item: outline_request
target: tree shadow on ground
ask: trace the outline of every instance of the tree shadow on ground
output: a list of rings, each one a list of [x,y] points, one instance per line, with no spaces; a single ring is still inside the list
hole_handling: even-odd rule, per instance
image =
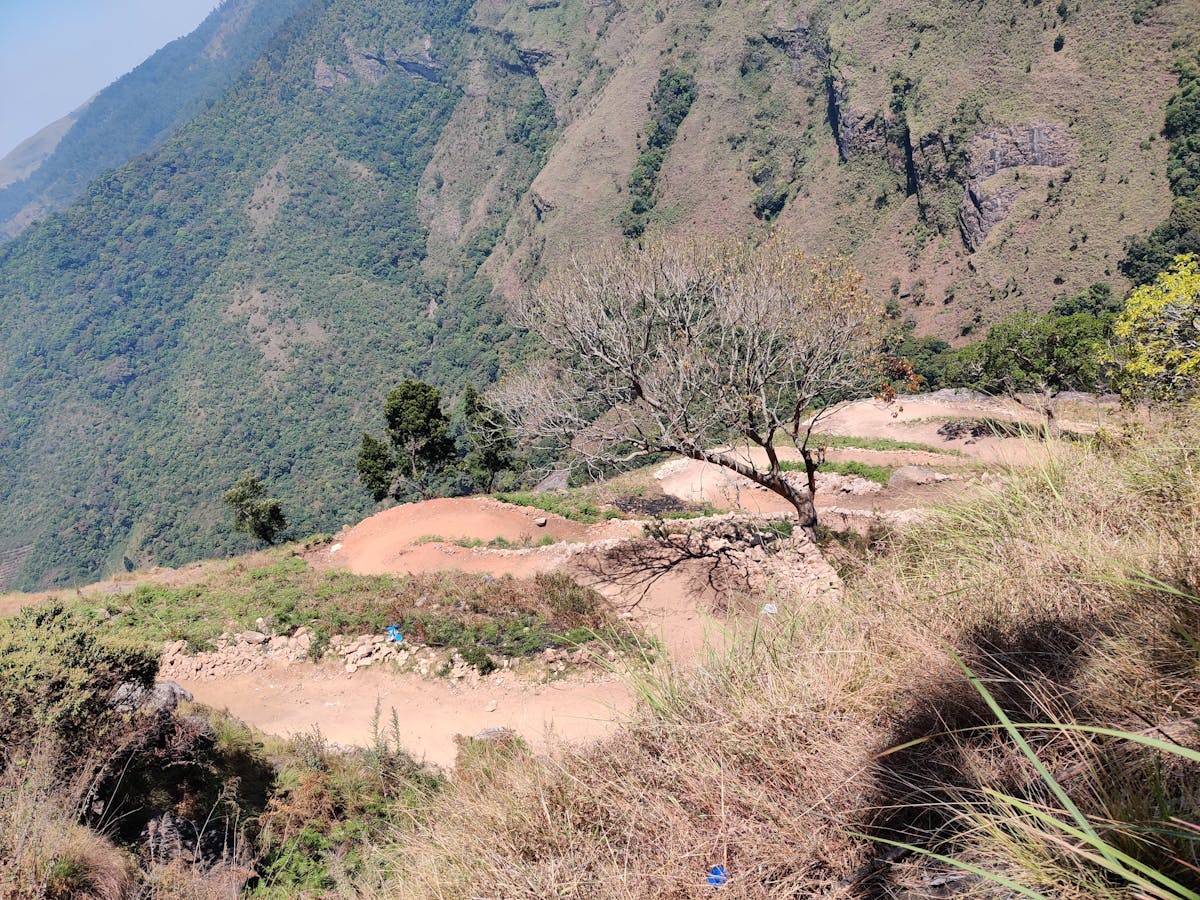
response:
[[[733,597],[754,597],[764,590],[765,561],[779,545],[779,535],[746,523],[723,521],[695,529],[675,529],[651,526],[646,537],[622,542],[579,557],[576,566],[580,576],[593,586],[604,585],[615,587],[628,599],[629,609],[637,608],[660,581],[669,576],[683,577],[688,590],[714,611],[725,612]]]

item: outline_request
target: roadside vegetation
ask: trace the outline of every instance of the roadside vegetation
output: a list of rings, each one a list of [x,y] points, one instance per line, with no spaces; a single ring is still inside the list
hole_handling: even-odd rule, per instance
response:
[[[524,491],[503,492],[496,495],[497,500],[515,505],[534,508],[585,524],[594,524],[602,521],[622,517],[619,511],[605,506],[583,494],[568,491],[539,493]]]
[[[571,648],[598,638],[619,645],[633,638],[600,595],[560,574],[541,574],[528,579],[482,575],[452,571],[410,576],[358,576],[342,570],[317,568],[288,549],[271,552],[264,564],[249,565],[237,560],[194,582],[180,585],[140,584],[123,593],[81,597],[64,602],[85,628],[145,647],[158,648],[169,642],[184,640],[193,651],[210,650],[218,636],[256,628],[287,635],[304,625],[314,633],[313,654],[318,657],[332,635],[380,634],[395,624],[414,642],[440,647],[453,647],[465,655],[527,656],[549,648]]]

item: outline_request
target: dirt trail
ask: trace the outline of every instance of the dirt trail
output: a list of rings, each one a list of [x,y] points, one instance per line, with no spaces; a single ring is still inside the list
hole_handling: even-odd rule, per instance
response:
[[[515,730],[536,749],[544,749],[553,740],[580,741],[597,739],[613,731],[619,719],[634,708],[635,698],[628,682],[595,666],[571,672],[563,680],[535,684],[508,670],[464,683],[378,667],[347,674],[338,664],[275,663],[266,671],[180,683],[201,703],[225,709],[264,732],[286,736],[319,729],[328,740],[342,745],[368,745],[377,703],[386,723],[395,709],[402,742],[411,753],[437,765],[452,766],[456,752],[454,735],[473,735],[484,729],[502,727]],[[407,549],[388,543],[387,557],[378,556],[379,533],[369,528],[370,538],[348,534],[338,563],[360,572],[421,572],[457,568],[518,576],[557,569],[569,571],[582,583],[592,583],[619,606],[627,608],[626,615],[645,632],[657,639],[674,661],[697,659],[707,641],[721,642],[721,624],[697,606],[696,568],[683,565],[646,585],[614,586],[597,579],[589,562],[600,551],[596,544],[582,545],[570,556],[566,544],[520,551],[471,550],[430,544]]]
[[[1001,465],[1025,465],[1039,459],[1045,451],[1045,444],[1032,439],[989,436],[948,440],[937,431],[948,421],[966,419],[994,419],[1040,425],[1039,417],[1032,411],[1006,399],[972,396],[948,397],[948,391],[928,395],[905,396],[890,405],[877,400],[866,400],[847,405],[821,420],[817,430],[822,433],[863,438],[880,438],[923,443],[960,454],[959,459]],[[1067,430],[1086,432],[1096,427],[1092,423],[1064,420],[1058,423]],[[918,451],[900,451],[913,454],[902,465],[928,465],[927,455]],[[953,456],[938,461],[937,465],[954,465]]]
[[[330,543],[306,554],[310,564],[362,574],[418,574],[451,569],[523,577],[546,571],[564,571],[601,592],[636,625],[657,638],[673,662],[685,665],[701,657],[706,643],[722,643],[726,621],[708,610],[745,601],[751,592],[730,586],[709,560],[687,559],[656,572],[653,566],[615,574],[609,562],[637,545],[644,523],[616,520],[588,526],[541,510],[504,504],[487,497],[468,497],[396,506],[344,530]],[[264,732],[287,735],[319,729],[333,743],[363,745],[370,741],[377,704],[386,725],[395,711],[404,745],[417,756],[444,767],[454,764],[456,734],[472,735],[486,728],[511,727],[539,750],[553,740],[591,740],[609,733],[636,702],[628,683],[595,666],[567,670],[563,679],[541,684],[511,670],[465,679],[424,677],[379,666],[349,672],[328,660],[322,663],[272,661],[264,671],[183,682],[199,702],[224,708]],[[1044,451],[1033,441],[988,437],[947,441],[936,431],[949,417],[1028,419],[1028,411],[995,401],[934,396],[911,398],[890,406],[868,400],[845,407],[823,421],[818,431],[829,434],[919,442],[958,452],[954,455],[918,450],[831,449],[827,458],[891,465],[933,466],[945,470],[985,464],[1022,464]],[[790,504],[722,468],[686,460],[673,460],[646,474],[642,486],[691,504],[762,514],[791,513]],[[963,480],[935,484],[817,494],[828,519],[937,503],[963,490]],[[836,590],[836,576],[816,554],[786,562],[805,592]],[[92,586],[87,591],[118,592],[141,580],[180,583],[203,576],[207,562],[176,571],[158,570]],[[0,615],[37,599],[29,595],[0,598]],[[526,549],[463,547],[454,542],[487,542],[499,539]],[[759,615],[752,598],[741,612]],[[797,452],[783,449],[784,459],[799,459]],[[537,545],[549,535],[553,544]]]
[[[595,667],[569,673],[563,680],[535,684],[508,670],[469,682],[424,678],[415,673],[373,668],[348,674],[335,664],[277,663],[264,672],[180,682],[199,702],[225,709],[263,731],[284,736],[319,729],[326,738],[338,744],[361,745],[370,742],[377,701],[386,723],[395,709],[404,746],[418,757],[442,766],[452,766],[456,752],[454,734],[472,735],[486,728],[509,727],[540,750],[552,739],[574,741],[596,739],[615,729],[617,720],[634,707],[634,696],[626,681]],[[721,641],[719,624],[697,606],[695,566],[682,565],[648,582],[617,586],[597,575],[597,561],[608,548],[642,534],[642,523],[617,520],[589,526],[534,509],[517,507],[480,497],[435,500],[398,506],[364,520],[307,556],[313,565],[346,569],[358,574],[417,574],[451,569],[521,577],[560,569],[601,591],[640,628],[657,639],[674,660],[697,658],[707,640]],[[557,543],[514,550],[456,546],[452,540],[528,542],[548,533]]]
[[[571,555],[570,542],[581,543],[629,537],[641,532],[641,523],[617,520],[588,526],[536,509],[505,504],[484,496],[433,500],[397,506],[369,518],[338,535],[325,562],[361,574],[414,574],[449,569],[505,575],[526,576],[561,567]],[[558,543],[514,551],[495,551],[484,547],[466,548],[452,543],[461,540],[486,542],[499,538],[513,544],[532,543],[549,536]],[[443,538],[445,542],[428,540],[433,537]]]
[[[937,394],[905,397],[895,403],[867,400],[849,404],[822,419],[816,429],[820,434],[924,444],[939,450],[838,448],[827,450],[826,459],[831,462],[853,461],[893,467],[912,466],[931,467],[939,470],[972,469],[982,465],[1003,467],[1027,465],[1043,457],[1047,445],[1033,439],[995,436],[947,438],[938,431],[948,420],[991,419],[1037,424],[1037,415],[1011,401],[970,396],[952,397]],[[720,466],[677,458],[661,465],[653,476],[662,492],[683,502],[766,515],[790,513],[793,508],[779,496]],[[817,511],[900,512],[931,506],[963,493],[962,482],[907,486],[857,494],[819,490],[816,497]],[[765,466],[765,451],[754,447],[738,450],[738,454],[753,465]],[[799,451],[782,446],[777,455],[787,463],[801,460]],[[1063,428],[1086,431],[1091,424],[1062,421]]]
[[[613,731],[619,718],[633,708],[634,698],[626,685],[612,675],[595,682],[561,681],[538,685],[517,682],[512,675],[499,682],[489,677],[472,686],[379,670],[362,670],[349,677],[335,666],[307,664],[291,665],[279,664],[274,669],[212,681],[182,682],[198,701],[228,711],[262,731],[282,736],[306,733],[318,726],[324,738],[338,745],[369,745],[377,709],[386,730],[395,711],[404,747],[417,757],[441,766],[452,767],[456,754],[455,735],[473,735],[487,728],[513,728],[537,750],[545,749],[552,739],[578,741],[597,739]]]

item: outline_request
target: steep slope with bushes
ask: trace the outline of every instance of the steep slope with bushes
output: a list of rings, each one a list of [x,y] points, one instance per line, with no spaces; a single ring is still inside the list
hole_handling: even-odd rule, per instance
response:
[[[0,250],[5,405],[0,465],[13,475],[0,491],[0,536],[19,584],[73,580],[121,563],[176,562],[232,545],[219,497],[243,469],[258,472],[285,500],[287,519],[306,532],[336,525],[365,509],[366,496],[353,483],[354,450],[361,428],[376,411],[372,396],[404,371],[448,383],[492,378],[506,338],[485,282],[473,276],[486,246],[446,261],[450,275],[427,274],[419,190],[439,137],[464,94],[464,80],[488,86],[490,107],[503,121],[535,108],[542,93],[535,78],[505,58],[502,40],[465,29],[469,4],[331,2],[310,8],[244,80],[155,154],[99,179],[80,203]],[[498,191],[510,192],[532,178],[534,152],[511,142],[502,126],[488,137]],[[492,228],[493,213],[481,210],[475,230]]]
[[[0,582],[24,586],[72,582],[121,565],[181,561],[234,547],[218,498],[246,470],[260,476],[298,530],[329,530],[365,510],[366,494],[353,483],[357,440],[387,390],[409,376],[431,381],[454,402],[465,383],[488,381],[523,347],[505,324],[503,304],[567,254],[628,233],[688,232],[743,238],[777,227],[808,249],[846,252],[919,333],[956,341],[1018,309],[1039,312],[1099,281],[1122,295],[1129,283],[1117,268],[1128,238],[1149,233],[1171,208],[1163,109],[1180,84],[1173,66],[1196,35],[1196,0],[1116,0],[1055,6],[1006,0],[861,3],[809,0],[772,4],[646,0],[631,3],[392,0],[322,0],[302,6],[240,80],[158,149],[94,180],[78,203],[0,249]]]

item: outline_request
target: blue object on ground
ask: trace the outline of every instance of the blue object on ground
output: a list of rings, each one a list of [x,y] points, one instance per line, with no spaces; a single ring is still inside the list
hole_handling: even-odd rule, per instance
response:
[[[708,884],[715,888],[728,883],[729,879],[727,872],[724,866],[716,865],[710,869],[707,880]]]
[[[400,629],[400,626],[396,625],[387,627],[386,630],[387,637],[394,642],[403,642],[403,636]]]

